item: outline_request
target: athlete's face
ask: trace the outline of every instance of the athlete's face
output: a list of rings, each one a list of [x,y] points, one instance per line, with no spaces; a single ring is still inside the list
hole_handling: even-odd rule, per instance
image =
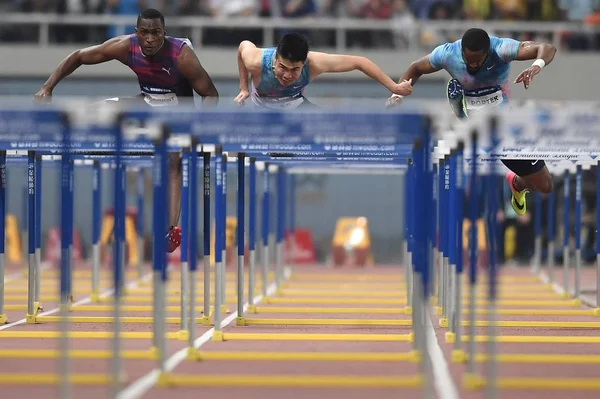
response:
[[[136,34],[137,36],[144,55],[149,56],[155,55],[161,48],[164,42],[166,31],[159,18],[155,19],[141,19],[140,22],[136,28]]]
[[[278,80],[283,86],[287,86],[293,83],[299,78],[301,73],[304,66],[304,62],[293,62],[281,57],[277,56],[274,61],[273,70],[275,75]]]
[[[467,66],[467,69],[469,73],[473,74],[477,73],[484,63],[487,57],[487,51],[482,50],[478,51],[472,51],[465,48],[462,52],[463,59]]]

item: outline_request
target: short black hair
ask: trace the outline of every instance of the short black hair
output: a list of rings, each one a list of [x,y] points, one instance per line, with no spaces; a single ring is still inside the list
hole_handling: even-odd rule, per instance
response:
[[[290,33],[283,36],[280,40],[277,46],[277,55],[292,62],[304,62],[306,61],[309,48],[308,41],[305,36],[297,33]]]
[[[487,52],[490,47],[490,39],[488,34],[485,30],[477,28],[471,28],[464,33],[461,44],[463,50],[466,49],[476,52],[479,51]]]
[[[150,8],[141,12],[138,16],[136,25],[139,26],[142,19],[160,19],[162,25],[164,29],[165,25],[165,20],[163,14],[159,11],[155,9]]]

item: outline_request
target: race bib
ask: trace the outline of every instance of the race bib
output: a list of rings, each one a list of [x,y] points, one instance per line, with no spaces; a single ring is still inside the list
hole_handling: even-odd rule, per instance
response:
[[[178,96],[174,93],[155,94],[151,93],[143,93],[143,97],[145,102],[149,105],[153,107],[157,107],[170,106],[178,105]]]
[[[475,110],[484,108],[491,107],[491,108],[500,106],[503,102],[503,94],[499,86],[494,87],[472,90],[466,90],[464,94],[467,110]]]

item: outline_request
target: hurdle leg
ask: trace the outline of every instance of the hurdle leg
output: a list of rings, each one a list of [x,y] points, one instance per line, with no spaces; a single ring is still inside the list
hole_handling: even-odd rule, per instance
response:
[[[137,238],[138,260],[137,269],[138,279],[143,279],[144,249],[144,209],[145,175],[145,169],[140,167],[137,177],[137,220],[136,224]]]
[[[570,215],[569,211],[570,207],[570,174],[567,169],[564,173],[564,196],[563,217],[564,215],[563,224],[563,280],[564,278],[563,284],[566,298],[570,295],[570,286],[569,265],[570,261],[569,244],[569,240],[570,236],[569,231],[569,223]]]
[[[204,236],[203,251],[204,255],[203,262],[203,271],[204,287],[203,291],[204,295],[203,312],[203,316],[202,321],[203,325],[210,325],[211,315],[210,298],[211,289],[210,286],[211,281],[210,277],[211,271],[210,259],[211,247],[211,211],[210,207],[211,187],[211,170],[210,166],[211,152],[205,152],[203,148],[203,228]]]
[[[189,220],[189,277],[188,308],[188,314],[184,316],[188,318],[188,352],[192,357],[195,353],[194,343],[196,335],[196,307],[197,263],[198,259],[197,252],[198,210],[198,184],[197,180],[198,170],[198,148],[197,139],[193,138],[191,148],[189,174],[189,207],[190,211]]]
[[[548,195],[548,206],[547,213],[548,215],[547,220],[548,242],[547,246],[548,256],[548,278],[551,285],[554,281],[554,266],[555,258],[554,260],[555,244],[555,233],[554,235],[555,227],[554,219],[555,213],[555,193],[551,191]]]
[[[277,175],[277,217],[276,248],[276,262],[275,283],[276,289],[280,289],[284,272],[284,267],[283,263],[284,259],[284,247],[285,225],[285,198],[286,176],[286,172],[283,167],[279,167]]]
[[[36,283],[37,279],[36,275],[35,258],[35,202],[36,180],[35,172],[36,158],[34,151],[28,151],[28,166],[27,170],[28,178],[27,202],[28,216],[28,290],[27,313],[26,319],[28,323],[36,323],[36,318],[35,299]]]
[[[540,192],[536,191],[534,194],[535,201],[534,222],[534,232],[535,236],[534,247],[533,268],[533,272],[537,275],[539,275],[541,269],[542,249],[541,225],[542,199]]]
[[[98,161],[94,161],[93,168],[93,182],[92,215],[92,240],[93,244],[92,249],[92,289],[91,298],[92,302],[99,302],[100,287],[100,236],[101,214],[101,203],[102,175],[101,166]]]
[[[215,169],[215,190],[216,188],[215,198],[215,270],[214,321],[214,325],[213,340],[222,340],[221,322],[222,320],[222,286],[220,282],[222,277],[223,269],[223,265],[222,260],[223,252],[221,247],[222,243],[222,234],[221,230],[225,228],[223,221],[225,217],[224,212],[222,199],[224,190],[223,171],[224,156],[221,147],[217,147],[216,152]]]
[[[463,306],[462,302],[463,282],[463,233],[462,228],[463,224],[465,196],[463,179],[464,173],[464,141],[458,142],[456,177],[456,216],[455,220],[456,238],[456,256],[455,301],[454,307],[455,311],[455,336],[453,356],[459,357],[461,361],[464,360],[464,352],[462,349],[462,312]]]
[[[256,239],[255,231],[256,215],[256,159],[251,156],[249,167],[249,235],[249,267],[248,290],[248,312],[255,312],[254,296],[255,280],[255,269],[256,255],[255,251]]]
[[[223,159],[222,166],[222,177],[223,181],[222,186],[223,192],[221,197],[222,203],[222,212],[221,217],[223,221],[223,227],[221,231],[221,236],[222,244],[221,248],[222,254],[222,262],[221,264],[222,270],[219,275],[219,279],[221,286],[221,301],[222,313],[229,313],[229,309],[227,305],[226,294],[227,256],[226,226],[227,210],[227,180],[228,158],[228,154],[223,154],[222,159]]]
[[[596,316],[600,316],[600,233],[597,229],[596,234],[596,254],[597,252],[596,261]],[[597,184],[596,191],[597,198],[596,205],[596,225],[600,227],[600,161],[596,166]]]
[[[291,173],[290,172],[289,181],[289,225],[289,253],[288,260],[289,258],[288,266],[293,273],[295,265],[296,255],[296,227],[296,175]]]
[[[269,202],[270,196],[270,187],[269,164],[265,162],[264,165],[264,177],[262,211],[262,227],[261,231],[262,235],[262,291],[263,297],[267,296],[269,265],[269,240],[270,232],[269,234],[270,227],[269,220],[270,206]]]
[[[237,220],[237,258],[237,313],[238,321],[243,320],[244,312],[244,261],[245,239],[244,238],[245,230],[245,153],[241,152],[237,154],[238,177]]]
[[[581,295],[581,264],[582,260],[581,245],[581,213],[582,175],[582,166],[577,164],[576,173],[576,181],[575,214],[575,227],[574,231],[575,239],[575,267],[574,290],[574,296],[577,300]]]
[[[189,210],[190,205],[189,196],[189,190],[190,149],[184,147],[182,161],[181,198],[181,227],[182,231],[181,252],[180,283],[180,329],[179,333],[180,339],[185,340],[186,336],[189,332],[189,328],[187,314],[187,308],[189,280],[188,272],[189,262],[188,264],[189,242],[189,223],[190,225]]]
[[[470,270],[469,283],[469,335],[468,356],[467,371],[470,375],[474,375],[476,371],[475,362],[476,344],[475,340],[476,332],[475,320],[476,310],[477,255],[477,240],[478,234],[477,230],[478,200],[477,195],[470,195],[470,212],[469,216],[471,224],[469,238],[469,266]],[[470,173],[470,192],[476,191],[477,177],[477,163],[472,161]],[[472,159],[477,159],[477,132],[473,132],[471,136],[472,155]]]
[[[35,277],[35,282],[34,305],[36,314],[41,307],[40,299],[41,281],[41,204],[42,182],[42,155],[36,155],[36,163],[35,168],[36,180],[35,201]]]
[[[6,217],[6,151],[1,149],[0,154],[0,324],[5,324],[7,321],[7,317],[4,309],[5,281],[5,239]]]

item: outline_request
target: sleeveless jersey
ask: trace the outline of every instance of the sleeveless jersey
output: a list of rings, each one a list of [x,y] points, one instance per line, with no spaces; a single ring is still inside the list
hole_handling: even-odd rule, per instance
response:
[[[130,36],[130,44],[128,60],[128,67],[137,75],[139,85],[146,103],[154,107],[178,105],[178,97],[193,97],[193,91],[191,85],[187,79],[178,72],[177,65],[177,60],[184,46],[187,45],[193,49],[190,40],[171,37],[165,37],[163,46],[155,56],[147,57],[143,54],[137,36],[134,34]]]
[[[510,99],[510,84],[509,80],[510,62],[516,59],[520,42],[513,39],[490,36],[490,49],[488,57],[477,73],[472,76],[467,70],[467,66],[462,56],[461,40],[441,45],[434,49],[429,58],[430,64],[436,69],[444,69],[455,79],[459,81],[463,87],[467,109],[478,109],[489,106],[494,107],[505,105]]]
[[[272,108],[295,108],[304,102],[303,92],[305,87],[310,83],[310,74],[308,65],[308,61],[306,61],[299,78],[289,86],[283,86],[277,79],[273,70],[273,63],[276,53],[276,47],[262,49],[262,62],[260,82],[257,87],[252,86],[251,99],[254,104],[259,107]]]

